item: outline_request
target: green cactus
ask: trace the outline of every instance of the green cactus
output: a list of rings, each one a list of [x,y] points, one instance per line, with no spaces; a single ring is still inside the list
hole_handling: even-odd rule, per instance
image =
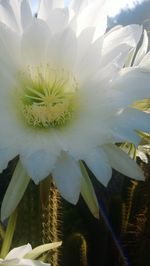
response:
[[[14,236],[13,246],[15,247],[16,246],[23,245],[27,243],[31,243],[32,247],[35,247],[41,244],[41,211],[40,202],[39,191],[39,187],[37,186],[31,181],[18,207],[18,215],[16,229]]]
[[[135,181],[131,181],[131,182],[128,188],[127,192],[126,201],[122,203],[122,223],[121,230],[122,234],[125,234],[127,232],[131,216],[132,208],[133,208],[134,198],[134,194],[136,189],[138,185],[139,184]]]
[[[61,198],[58,191],[51,180],[47,179],[48,180],[44,180],[45,184],[43,182],[41,189],[42,209],[42,240],[43,244],[51,242],[56,242],[61,240],[62,238],[62,209]],[[47,253],[46,260],[46,261],[50,262],[52,266],[58,266],[60,265],[61,253],[61,249],[59,248],[50,253],[50,257]],[[47,193],[45,195],[43,199],[44,191]]]
[[[68,265],[75,266],[88,266],[87,249],[87,242],[84,236],[80,233],[73,233],[72,235],[67,238],[66,243],[66,253],[65,266],[70,266]]]

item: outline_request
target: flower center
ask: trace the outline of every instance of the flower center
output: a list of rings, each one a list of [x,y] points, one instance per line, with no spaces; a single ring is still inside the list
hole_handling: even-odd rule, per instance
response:
[[[28,125],[35,127],[47,128],[52,127],[59,127],[63,126],[70,121],[76,109],[77,101],[77,94],[78,86],[76,81],[73,75],[63,69],[54,69],[47,65],[42,65],[34,67],[29,66],[25,72],[19,73],[19,85],[18,89],[19,97],[19,109]]]

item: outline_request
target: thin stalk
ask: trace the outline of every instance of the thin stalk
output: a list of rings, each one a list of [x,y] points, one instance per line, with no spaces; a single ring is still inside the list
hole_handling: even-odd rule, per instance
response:
[[[5,258],[5,257],[8,253],[10,249],[12,242],[13,237],[16,225],[17,217],[17,210],[15,210],[10,217],[8,221],[8,223],[5,235],[2,246],[0,256],[1,258]]]
[[[123,249],[122,248],[120,243],[116,236],[115,232],[114,232],[107,216],[104,205],[102,202],[99,202],[100,209],[100,213],[102,218],[104,222],[107,227],[107,228],[111,234],[112,238],[117,249],[123,261],[125,266],[130,266],[130,262],[129,264],[128,259],[125,254]]]
[[[5,236],[5,231],[2,224],[0,222],[0,236],[3,241]]]

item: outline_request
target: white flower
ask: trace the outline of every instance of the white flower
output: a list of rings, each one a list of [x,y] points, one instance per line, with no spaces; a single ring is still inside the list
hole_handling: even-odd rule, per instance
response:
[[[144,146],[140,145],[139,144],[137,151],[136,152],[136,156],[140,158],[144,163],[148,164],[148,159],[147,155],[149,155],[150,153],[150,146],[148,145],[142,145]],[[147,150],[147,154],[146,152]]]
[[[23,246],[22,246],[12,249],[7,255],[4,259],[0,259],[0,265],[5,266],[9,265],[12,266],[19,266],[17,265],[24,266],[47,266],[51,264],[44,263],[40,261],[36,260],[32,260],[30,259],[24,258],[26,255],[32,251],[32,248],[30,244],[28,244]]]
[[[103,36],[106,29],[106,21],[107,9],[104,1],[94,1],[90,5],[90,1],[73,1],[68,8],[64,6],[63,1],[41,1],[38,17],[33,19],[28,1],[10,0],[1,2],[0,7],[1,16],[0,33],[0,164],[0,171],[5,168],[10,159],[18,155],[20,156],[20,164],[31,178],[37,183],[52,173],[55,182],[62,196],[72,203],[76,203],[79,197],[81,184],[83,178],[79,164],[80,159],[84,161],[102,184],[107,185],[112,175],[112,167],[124,174],[135,179],[143,179],[143,174],[139,167],[119,148],[114,144],[126,141],[138,144],[140,140],[136,130],[150,131],[150,116],[133,108],[130,105],[135,101],[147,98],[150,94],[150,74],[141,67],[127,67],[122,69],[126,62],[129,52],[135,49],[142,33],[142,27],[135,25],[124,27],[118,26]]]

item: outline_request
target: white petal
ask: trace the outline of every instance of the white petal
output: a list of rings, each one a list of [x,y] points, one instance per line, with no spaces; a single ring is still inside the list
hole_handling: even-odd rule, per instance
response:
[[[28,0],[22,0],[21,5],[21,22],[23,29],[24,29],[30,25],[33,19],[32,14],[31,8]]]
[[[145,113],[139,110],[132,108],[128,108],[125,110],[116,117],[118,124],[122,125],[122,124],[128,129],[137,130],[139,131],[150,132],[150,114]],[[115,121],[114,122],[115,124]]]
[[[90,82],[88,79],[87,85],[90,89],[91,91],[91,87],[96,87],[103,97],[100,97],[99,100],[101,99],[101,104],[104,103],[104,97],[106,101],[109,96],[109,107],[112,103],[112,101],[110,99],[111,92],[110,87],[111,85],[118,75],[118,72],[121,70],[125,63],[129,49],[130,48],[125,45],[122,45],[122,47],[118,47],[123,51],[121,51],[118,53],[114,51],[114,55],[113,53],[111,56],[111,61],[109,56],[107,56],[101,57],[100,64],[103,62],[93,76],[92,76]],[[105,65],[104,63],[105,60]],[[116,94],[115,97],[116,99]],[[88,85],[89,83],[89,87]]]
[[[78,61],[82,59],[83,55],[86,54],[87,50],[89,49],[92,42],[95,29],[93,27],[89,27],[89,28],[84,29],[79,36],[77,40],[78,44]]]
[[[8,187],[3,200],[1,210],[1,217],[2,221],[9,217],[12,212],[14,211],[21,199],[27,187],[30,180],[30,178],[28,177],[26,172],[22,166],[22,165],[19,161],[16,167],[11,180]]]
[[[97,25],[96,28],[94,36],[94,40],[96,40],[100,37],[104,35],[103,34],[106,32],[107,26],[107,15],[105,14],[105,10],[103,10],[101,14],[101,18],[99,16],[97,21],[96,24]],[[100,21],[101,20],[101,23]]]
[[[73,158],[69,156],[65,153],[62,153],[61,157],[58,160],[55,166],[55,168],[52,172],[56,185],[58,188],[62,196],[63,197],[68,201],[74,204],[76,204],[78,200],[80,192],[80,188],[82,175],[80,170],[79,166]]]
[[[96,33],[95,39],[99,37],[105,32],[107,24],[106,16],[107,16],[105,9],[105,6],[104,1],[94,1],[96,2],[91,2],[84,8],[83,8],[79,14],[77,22],[78,24],[78,34],[80,34],[82,30],[87,27],[94,26],[92,27],[97,27],[98,31]]]
[[[8,147],[10,148],[0,148],[0,172],[2,172],[7,166],[9,161],[14,158],[18,155],[17,151],[18,150],[13,147]]]
[[[130,48],[131,47],[126,44],[118,44],[118,46],[111,49],[111,51],[109,51],[106,53],[102,55],[101,60],[101,66],[105,68],[106,68],[107,65],[111,65],[111,66],[115,65],[118,71],[123,67],[129,54]],[[108,73],[107,74],[108,76]]]
[[[2,0],[0,4],[0,14],[1,22],[5,23],[7,26],[16,31],[19,29],[18,26],[17,19],[19,22],[19,15],[17,11],[19,5],[18,4],[20,3],[16,3],[19,1],[14,1],[14,3],[12,7],[11,3],[12,5],[12,1],[4,0]],[[15,10],[16,11],[14,14],[14,11]],[[13,7],[15,9],[13,10]]]
[[[62,244],[62,242],[60,241],[58,242],[54,242],[46,244],[44,244],[34,248],[33,250],[25,255],[24,258],[29,259],[33,259],[31,260],[39,258],[42,254],[46,252],[57,248],[61,246]]]
[[[73,1],[69,1],[71,2],[69,3],[71,8],[76,12],[74,13],[77,13],[83,9],[84,8],[85,8],[88,3],[88,0],[71,0]]]
[[[135,68],[131,67],[133,68],[127,68],[121,71],[120,76],[119,75],[116,79],[112,84],[112,89],[120,91],[122,93],[118,97],[118,103],[119,101],[122,103],[122,107],[125,107],[131,104],[136,101],[145,99],[150,97],[150,85],[149,87],[150,81],[150,72],[146,69],[139,68]],[[115,92],[114,94],[114,98],[116,98]]]
[[[52,33],[55,34],[64,30],[67,25],[69,17],[68,9],[66,8],[62,9],[58,8],[60,9],[56,8],[58,9],[54,9],[51,13],[48,19],[47,18],[47,22],[49,26]]]
[[[141,137],[136,134],[136,130],[135,132],[134,130],[127,127],[125,123],[124,125],[121,121],[120,125],[119,122],[115,120],[114,121],[112,120],[113,121],[110,124],[111,131],[113,142],[119,143],[121,142],[125,142],[134,143],[135,146],[138,146],[140,142],[141,138]],[[112,126],[111,124],[112,123]]]
[[[135,58],[134,63],[133,65],[135,66],[139,64],[145,55],[148,49],[148,45],[149,41],[148,39],[148,35],[145,29],[144,31],[144,35],[142,44],[139,49],[137,53]]]
[[[127,59],[125,63],[125,67],[129,67],[132,66],[133,60],[135,55],[136,49],[137,48],[134,48],[130,49],[130,50],[128,54]]]
[[[126,44],[131,47],[136,47],[136,46],[139,41],[141,37],[142,31],[142,27],[138,25],[131,25],[124,27],[120,27],[112,31],[108,32],[105,36],[106,36],[104,39],[103,53],[105,54],[109,52],[115,48],[122,44]]]
[[[28,26],[29,26],[30,23],[32,19],[32,15],[31,10],[29,3],[29,0],[20,0],[22,1],[14,0],[2,0],[0,4],[0,13],[1,21],[11,28],[12,29],[20,34],[22,34],[24,28]]]
[[[102,42],[103,44],[103,40],[104,39],[100,38],[99,39],[92,44],[91,44],[89,48],[86,52],[87,53],[83,53],[83,57],[77,62],[76,69],[76,74],[81,82],[89,81],[89,77],[90,77],[97,71],[100,66],[101,61],[100,61]]]
[[[133,48],[135,49],[138,42],[139,42],[142,32],[142,27],[137,25],[129,25],[131,26],[121,27],[119,26],[114,28],[114,30],[112,30],[105,35],[104,34],[104,39],[102,53],[103,56],[101,62],[102,65],[105,65],[112,61],[112,64],[120,65],[120,59],[123,59],[121,60],[122,62],[121,67],[123,67],[127,60],[129,56],[129,51],[133,53]],[[131,58],[131,53],[130,56]]]
[[[105,33],[105,37],[107,37],[115,31],[121,30],[123,26],[122,25],[119,25],[112,27],[109,31]]]
[[[148,164],[148,158],[146,154],[145,153],[145,152],[138,150],[136,150],[136,157],[139,157],[141,161],[145,162],[144,163]],[[148,147],[148,149],[149,149],[149,148]]]
[[[46,21],[48,18],[51,10],[55,8],[63,8],[64,6],[64,1],[60,0],[41,0],[40,3],[40,5],[38,13],[38,18],[40,18]]]
[[[77,49],[77,41],[75,35],[72,30],[68,29],[66,29],[62,35],[60,39],[61,47],[60,51],[61,49],[60,60],[67,66],[73,67],[74,64],[76,59]]]
[[[22,246],[12,249],[5,258],[5,260],[9,260],[17,258],[20,259],[18,258],[23,258],[27,253],[31,252],[32,248],[30,244],[29,243],[26,245]]]
[[[66,67],[67,69],[69,68],[73,69],[74,64],[75,64],[77,52],[77,40],[75,34],[71,29],[67,28],[67,29],[62,32],[64,33],[60,33],[56,35],[49,41],[47,58],[51,64],[53,63],[64,68]],[[61,50],[60,47],[60,43],[61,45]]]
[[[20,58],[20,41],[21,39],[19,35],[4,25],[5,24],[0,23],[0,57],[1,63],[5,70],[6,71],[8,71],[5,73],[9,73],[9,70],[15,70],[16,66],[18,66]],[[10,47],[10,43],[11,45],[11,50]],[[7,69],[4,68],[7,67]]]
[[[64,6],[64,1],[60,0],[53,0],[53,8],[63,8]]]
[[[24,167],[27,171],[28,175],[33,179],[36,184],[38,184],[41,180],[45,178],[51,173],[52,169],[53,168],[56,161],[57,156],[53,153],[50,151],[43,150],[39,150],[34,153],[32,153],[29,155],[28,156],[28,152],[23,155],[20,156],[21,161]]]
[[[61,131],[60,139],[63,144],[63,150],[68,151],[72,156],[78,160],[82,159],[82,154],[85,154],[90,152],[91,148],[95,147],[96,146],[102,141],[101,138],[102,138],[103,140],[103,135],[102,133],[102,137],[100,136],[101,133],[98,118],[93,121],[96,122],[92,124],[93,120],[89,122],[89,117],[85,115],[86,116],[83,116],[81,120],[76,123],[68,128],[66,129],[68,130]],[[106,131],[105,129],[105,133],[104,138],[106,135]]]
[[[25,64],[34,64],[32,65],[39,64],[45,62],[48,43],[50,36],[51,36],[50,31],[47,25],[42,21],[35,18],[30,26],[30,27],[27,28],[23,35],[22,40],[22,53]]]
[[[105,186],[107,186],[110,179],[112,175],[112,170],[109,164],[109,162],[107,158],[105,152],[104,154],[103,150],[96,150],[92,152],[91,153],[86,155],[84,160],[89,168],[101,183]]]
[[[142,171],[135,161],[131,159],[128,155],[115,145],[109,144],[110,145],[105,145],[104,144],[103,149],[106,153],[110,163],[113,168],[125,175],[134,179],[139,180],[144,180],[144,175]]]
[[[39,9],[38,12],[38,18],[42,19],[46,21],[46,20],[48,17],[50,11],[51,11],[53,4],[53,0],[41,0],[40,3]]]
[[[139,67],[148,68],[149,70],[150,66],[150,52],[148,52],[143,58],[140,63],[139,66]]]
[[[137,146],[139,143],[141,139],[141,137],[137,134],[137,130],[138,131],[150,132],[150,115],[136,109],[130,108],[128,108],[121,112],[118,112],[115,116],[110,118],[109,125],[113,133],[113,137],[115,142],[129,142],[133,143]]]

